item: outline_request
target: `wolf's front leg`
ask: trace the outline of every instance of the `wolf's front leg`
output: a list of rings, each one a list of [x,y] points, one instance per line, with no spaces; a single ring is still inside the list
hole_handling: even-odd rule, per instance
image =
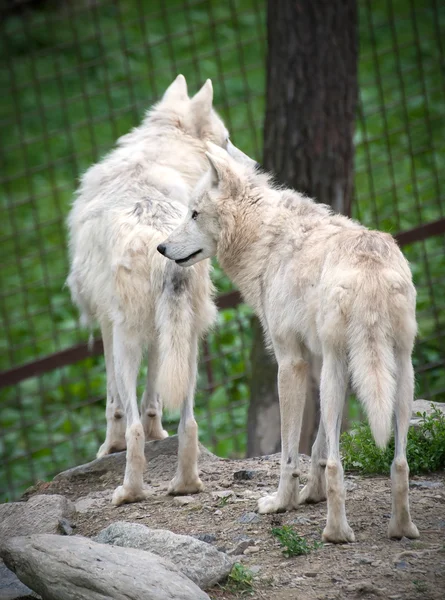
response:
[[[197,336],[193,334],[193,339],[191,343],[191,352],[189,358],[189,372],[190,376],[187,396],[181,408],[181,416],[178,431],[179,440],[178,451],[178,462],[177,473],[169,485],[168,493],[174,495],[183,495],[197,493],[203,490],[203,485],[199,477],[198,470],[198,427],[194,417],[193,408],[197,369],[197,361],[198,343]]]
[[[125,473],[123,485],[118,487],[113,494],[112,503],[117,506],[146,499],[149,495],[143,484],[143,475],[145,464],[144,446],[145,442],[144,431],[140,420],[136,395],[136,384],[141,358],[141,348],[139,340],[132,338],[130,333],[116,326],[113,331],[113,351],[116,380],[119,394],[125,408],[127,426],[125,435],[127,448]]]
[[[291,355],[283,353],[282,348],[273,342],[279,365],[278,378],[278,385],[281,421],[281,465],[279,486],[276,493],[259,499],[258,504],[259,513],[281,512],[294,509],[298,506],[299,484],[299,458],[298,449],[305,403],[309,364],[303,360],[300,348]]]

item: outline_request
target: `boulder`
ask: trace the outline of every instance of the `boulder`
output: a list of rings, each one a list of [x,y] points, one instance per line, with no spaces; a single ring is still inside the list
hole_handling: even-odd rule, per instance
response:
[[[4,542],[0,547],[0,553],[7,566],[12,569],[23,583],[41,595],[44,600],[209,600],[208,595],[189,579],[169,560],[145,551],[101,544],[79,536],[62,536],[43,534],[14,538]]]
[[[31,600],[39,598],[33,591],[23,584],[20,581],[14,573],[6,567],[0,559],[0,600]]]
[[[32,497],[26,502],[5,503],[0,505],[0,545],[2,540],[17,536],[29,535],[36,533],[62,533],[60,522],[69,521],[75,512],[74,504],[69,500],[63,496],[57,495],[37,495]]]
[[[96,480],[100,477],[116,477],[117,481],[122,478],[125,470],[126,456],[126,451],[124,451],[104,456],[82,465],[72,468],[57,475],[53,481],[58,483],[62,480]],[[167,479],[173,477],[176,471],[178,446],[178,436],[174,435],[164,439],[147,442],[145,444],[144,450],[146,461],[146,471],[148,478],[154,477],[157,478],[161,475]],[[223,460],[213,454],[199,443],[200,457],[200,463]]]
[[[234,562],[228,555],[217,550],[214,546],[187,535],[179,535],[167,530],[157,529],[151,529],[141,524],[122,522],[116,522],[104,529],[94,538],[96,542],[149,551],[161,557],[169,558],[179,569],[183,573],[201,588],[207,588],[227,577],[231,570]]]

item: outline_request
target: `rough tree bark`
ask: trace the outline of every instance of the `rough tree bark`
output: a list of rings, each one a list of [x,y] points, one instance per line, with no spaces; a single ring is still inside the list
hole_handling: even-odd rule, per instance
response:
[[[278,181],[305,193],[320,202],[332,205],[336,211],[349,215],[353,190],[353,139],[357,92],[357,0],[268,0],[268,20],[267,96],[264,135],[264,168],[276,174]],[[264,351],[261,330],[255,324],[252,356],[252,378],[248,433],[248,455],[271,453],[279,449],[279,411],[276,386],[276,366]],[[316,409],[318,393],[314,366],[310,393],[312,397],[308,397],[300,447],[301,452],[309,452],[316,423]]]

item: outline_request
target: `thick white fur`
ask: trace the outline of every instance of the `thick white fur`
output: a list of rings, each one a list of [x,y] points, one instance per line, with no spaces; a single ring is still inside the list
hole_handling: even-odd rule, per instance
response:
[[[382,447],[387,443],[391,429],[391,419],[395,416],[396,451],[391,472],[393,503],[389,534],[394,537],[418,537],[418,532],[410,517],[408,501],[408,467],[406,459],[406,439],[413,397],[413,375],[411,353],[416,332],[415,303],[416,294],[408,264],[390,235],[369,230],[294,191],[273,187],[266,175],[257,172],[253,163],[210,144],[211,171],[198,185],[189,204],[195,218],[189,218],[165,241],[166,256],[175,260],[182,259],[184,247],[189,255],[200,248],[200,254],[183,265],[188,266],[216,252],[219,262],[260,317],[268,342],[275,352],[279,367],[278,379],[282,429],[282,457],[280,483],[277,493],[259,500],[259,512],[266,513],[296,508],[298,503],[328,499],[328,517],[323,539],[333,542],[354,541],[354,535],[346,519],[343,474],[339,451],[340,426],[349,377],[366,410],[376,442]],[[321,389],[321,423],[312,454],[312,465],[308,483],[299,496],[298,448],[305,401],[308,366],[304,359],[305,347],[322,358]]]
[[[209,275],[210,264],[207,260],[187,272],[162,257],[155,248],[182,220],[186,213],[191,189],[207,169],[206,141],[227,145],[228,132],[212,108],[213,91],[210,79],[192,99],[188,98],[186,80],[180,74],[167,90],[162,100],[149,111],[141,125],[118,140],[116,149],[84,174],[68,220],[71,267],[68,283],[74,301],[80,309],[83,323],[90,326],[96,321],[100,324],[104,342],[107,374],[107,434],[98,456],[128,448],[124,485],[115,491],[113,504],[136,501],[147,497],[143,487],[144,439],[161,439],[168,434],[161,428],[162,405],[172,408],[182,407],[180,429],[178,473],[169,489],[173,493],[192,493],[201,489],[197,468],[197,428],[193,413],[198,339],[213,322],[216,312],[211,298],[212,288]],[[148,350],[149,362],[148,377],[139,415],[136,396],[137,375],[144,350]]]

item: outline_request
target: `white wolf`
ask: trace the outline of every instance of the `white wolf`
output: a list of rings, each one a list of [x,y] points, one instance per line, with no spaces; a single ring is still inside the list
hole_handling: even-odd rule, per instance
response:
[[[390,235],[369,230],[344,216],[333,214],[327,206],[318,204],[294,191],[274,188],[265,174],[259,174],[244,154],[244,160],[235,160],[223,149],[210,145],[208,156],[212,168],[193,192],[188,215],[182,225],[167,238],[160,249],[164,255],[185,267],[214,255],[259,316],[279,364],[278,378],[281,418],[282,459],[278,491],[259,500],[259,513],[268,513],[296,508],[299,503],[320,501],[328,497],[327,523],[323,533],[323,540],[338,543],[354,541],[354,534],[347,521],[345,510],[345,492],[339,446],[341,419],[349,377],[366,410],[376,443],[382,447],[389,441],[393,413],[395,417],[395,455],[391,470],[392,488],[392,513],[389,525],[389,536],[416,538],[419,534],[410,517],[408,495],[409,468],[406,459],[406,443],[413,397],[413,373],[411,354],[416,333],[415,304],[416,294],[408,264]],[[304,407],[308,366],[303,357],[304,346],[322,358],[320,427],[312,451],[312,466],[307,484],[299,496],[299,441]]]
[[[116,149],[84,174],[68,220],[70,243],[71,268],[68,281],[73,300],[80,309],[83,322],[89,325],[95,320],[100,324],[104,346],[107,376],[106,438],[98,453],[98,457],[127,448],[127,459],[124,483],[114,491],[113,505],[137,501],[148,497],[143,485],[144,455],[144,438],[159,439],[167,436],[161,424],[162,404],[171,408],[181,407],[177,474],[170,485],[169,492],[176,494],[199,492],[202,487],[197,468],[197,425],[192,411],[196,378],[198,339],[214,321],[216,310],[211,298],[212,287],[209,275],[210,262],[206,261],[187,272],[162,258],[155,250],[159,242],[180,223],[186,213],[190,191],[209,166],[205,154],[207,140],[224,146],[228,139],[227,129],[212,108],[213,91],[210,79],[191,100],[188,96],[185,78],[180,74],[166,91],[161,101],[148,112],[142,124],[118,140]],[[143,350],[149,350],[148,378],[141,404],[141,418],[137,406],[136,385]]]

